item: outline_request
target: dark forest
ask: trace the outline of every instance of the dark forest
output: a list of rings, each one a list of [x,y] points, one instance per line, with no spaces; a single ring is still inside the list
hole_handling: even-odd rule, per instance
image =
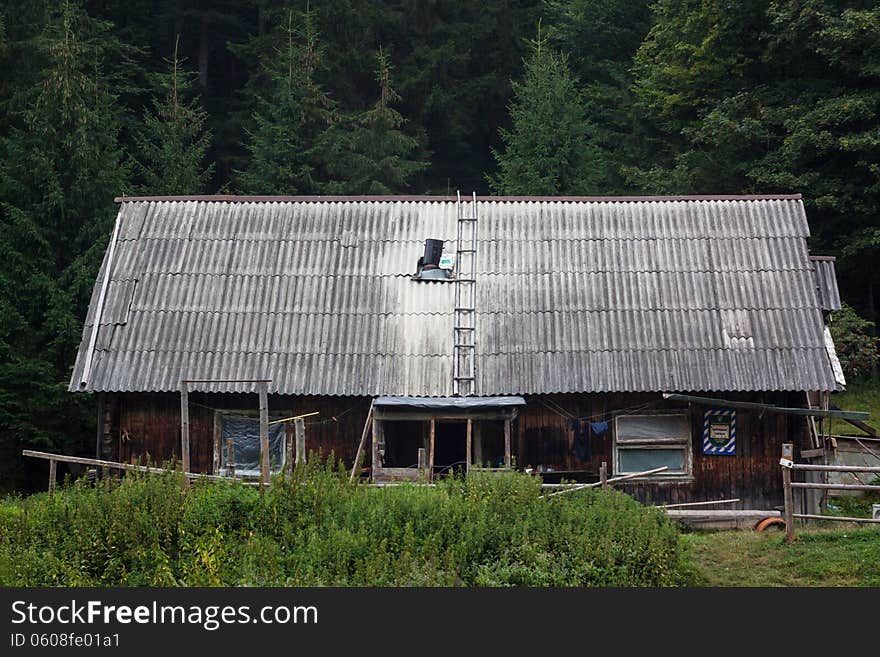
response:
[[[844,299],[866,321],[878,319],[880,239],[880,5],[870,1],[784,0],[359,0],[203,0],[2,0],[0,10],[0,490],[25,486],[29,474],[19,455],[23,447],[87,453],[94,434],[94,406],[87,397],[65,392],[87,306],[116,212],[115,196],[141,194],[445,194],[457,191],[512,195],[802,193],[812,227],[812,253],[835,255]],[[856,326],[872,329],[851,313]]]

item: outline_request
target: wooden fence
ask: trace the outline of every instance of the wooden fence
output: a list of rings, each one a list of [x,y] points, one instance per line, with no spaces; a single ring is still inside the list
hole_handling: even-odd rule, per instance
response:
[[[785,443],[782,448],[782,457],[780,461],[782,468],[784,495],[784,517],[788,541],[794,541],[794,519],[811,520],[809,519],[847,522],[880,524],[880,519],[875,519],[800,513],[794,512],[793,490],[798,489],[827,490],[880,491],[880,485],[860,484],[840,484],[809,482],[792,482],[792,471],[821,472],[825,473],[832,472],[871,473],[880,476],[880,467],[848,465],[798,464],[793,462],[793,444]]]

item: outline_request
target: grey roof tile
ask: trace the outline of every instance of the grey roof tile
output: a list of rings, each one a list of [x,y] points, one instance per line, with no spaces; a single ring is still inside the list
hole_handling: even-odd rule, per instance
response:
[[[670,391],[835,389],[834,379],[824,350],[822,309],[839,303],[832,266],[809,261],[805,239],[809,233],[802,202],[794,198],[741,199],[593,200],[504,199],[480,201],[477,314],[477,393],[482,395],[593,391]],[[447,396],[451,394],[454,284],[413,282],[410,278],[426,237],[445,239],[447,252],[455,249],[456,205],[447,199],[378,200],[138,200],[121,203],[119,236],[89,382],[82,388],[80,379],[106,261],[96,283],[70,390],[163,391],[179,389],[181,379],[272,379],[271,391],[286,394]],[[199,390],[250,391],[250,384],[200,384]]]

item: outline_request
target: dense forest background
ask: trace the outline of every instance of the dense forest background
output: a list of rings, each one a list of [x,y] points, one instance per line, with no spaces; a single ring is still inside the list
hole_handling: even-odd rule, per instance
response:
[[[179,0],[2,0],[0,13],[0,488],[20,487],[28,475],[18,456],[23,446],[86,453],[93,438],[94,404],[65,391],[89,297],[115,214],[114,196],[126,194],[262,193],[446,193],[457,190],[507,194],[749,193],[802,192],[814,232],[812,252],[836,255],[844,298],[869,320],[876,320],[880,266],[880,10],[877,2],[818,0],[419,0]]]

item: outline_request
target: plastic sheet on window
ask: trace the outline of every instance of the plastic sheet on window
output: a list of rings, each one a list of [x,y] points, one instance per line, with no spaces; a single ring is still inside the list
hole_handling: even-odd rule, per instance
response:
[[[618,453],[619,467],[619,473],[623,474],[628,473],[641,472],[665,466],[670,469],[663,474],[683,472],[685,467],[685,448],[665,449],[640,449],[620,449]]]
[[[641,415],[621,416],[617,418],[617,442],[623,442],[654,440],[687,439],[690,435],[689,419],[687,415],[681,414],[672,414],[668,415]]]
[[[258,418],[249,418],[234,416],[221,416],[221,468],[225,468],[227,464],[227,439],[232,438],[234,450],[234,462],[236,475],[245,476],[260,476],[260,439],[259,432],[260,424]],[[271,472],[278,472],[284,466],[285,450],[285,424],[269,425],[269,436],[270,468]]]

